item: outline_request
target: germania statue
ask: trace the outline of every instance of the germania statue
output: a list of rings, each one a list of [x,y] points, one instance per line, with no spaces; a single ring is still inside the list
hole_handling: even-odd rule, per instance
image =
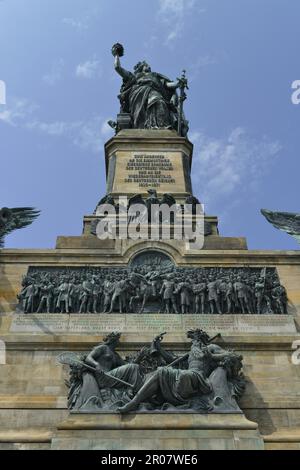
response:
[[[183,111],[183,103],[186,98],[185,90],[187,88],[187,81],[184,70],[182,76],[175,81],[172,81],[163,75],[152,71],[147,62],[143,61],[136,64],[133,72],[125,70],[121,65],[120,59],[124,54],[124,49],[122,45],[117,43],[112,48],[112,53],[115,58],[115,70],[122,77],[123,81],[119,97],[121,108],[117,123],[112,122],[108,123],[118,131],[123,128],[148,129],[173,129],[177,131],[179,135],[186,136],[188,131],[188,121],[186,121]],[[179,94],[176,92],[179,88]]]

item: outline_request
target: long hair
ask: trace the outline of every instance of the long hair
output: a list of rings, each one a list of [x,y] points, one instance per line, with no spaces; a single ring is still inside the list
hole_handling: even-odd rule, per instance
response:
[[[149,64],[145,61],[141,61],[137,63],[134,67],[134,73],[137,74],[141,73],[143,69],[144,66],[148,66],[149,68]]]
[[[204,330],[197,328],[198,329],[193,329],[188,331],[187,333],[187,337],[190,338],[195,341],[200,341],[206,345],[209,343],[209,336]]]
[[[112,332],[103,338],[103,343],[108,344],[115,342],[119,340],[121,336],[121,333],[119,332]]]

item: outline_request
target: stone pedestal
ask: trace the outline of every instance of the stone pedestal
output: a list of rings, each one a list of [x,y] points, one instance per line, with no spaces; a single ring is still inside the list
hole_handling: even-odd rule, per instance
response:
[[[257,424],[248,420],[241,414],[206,415],[179,413],[166,413],[158,414],[151,413],[131,414],[124,416],[110,413],[88,414],[72,414],[67,420],[59,424],[52,438],[51,449],[56,450],[179,450],[264,450],[264,442],[258,430]]]
[[[106,143],[105,148],[106,177],[107,181],[106,193],[110,195],[117,206],[119,202],[119,197],[123,198],[120,202],[122,206],[126,206],[132,196],[138,194],[145,199],[149,196],[147,191],[151,189],[156,190],[159,201],[163,199],[164,194],[169,194],[175,199],[177,204],[184,204],[187,197],[193,194],[191,179],[191,170],[193,150],[193,145],[187,138],[179,137],[175,131],[161,130],[123,129]],[[57,238],[56,249],[104,249],[108,247],[113,250],[114,255],[122,254],[128,245],[132,245],[132,240],[116,240],[112,239],[100,240],[95,236],[94,223],[97,218],[95,214],[84,216],[82,236],[61,236]],[[218,217],[205,214],[203,226],[205,237],[203,248],[207,250],[247,250],[247,243],[245,237],[220,237],[218,227]],[[177,247],[184,252],[186,248],[186,240],[172,240],[173,223],[170,229],[171,235],[170,240],[163,240],[171,246]],[[192,216],[193,230],[196,222],[196,217]],[[124,259],[119,259],[121,265]],[[112,224],[118,226],[118,222]]]
[[[191,168],[193,145],[185,138],[179,137],[175,131],[165,130],[151,130],[127,129],[121,131],[106,143],[105,148],[107,179],[107,192],[115,197],[119,195],[132,195],[138,193],[146,194],[148,189],[156,189],[158,194],[170,193],[177,199],[183,199],[192,192],[190,172]]]

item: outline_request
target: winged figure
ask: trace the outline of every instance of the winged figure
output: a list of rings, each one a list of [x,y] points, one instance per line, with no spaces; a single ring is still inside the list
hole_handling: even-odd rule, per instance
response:
[[[274,212],[265,209],[261,209],[261,213],[267,220],[269,222],[276,228],[280,230],[285,232],[293,237],[300,245],[300,214],[296,213],[282,212]]]
[[[31,224],[39,215],[40,211],[34,208],[30,207],[9,208],[3,207],[5,208],[0,209],[0,248],[4,246],[4,237],[15,230],[23,228]]]

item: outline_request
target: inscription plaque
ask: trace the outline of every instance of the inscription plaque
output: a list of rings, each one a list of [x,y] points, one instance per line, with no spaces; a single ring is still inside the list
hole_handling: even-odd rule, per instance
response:
[[[18,314],[15,315],[11,324],[10,331],[18,333],[39,333],[46,334],[65,333],[68,329],[69,319],[69,315],[55,314],[34,314],[22,315]]]
[[[146,152],[118,152],[117,156],[115,177],[113,187],[113,191],[117,192],[126,191],[130,188],[130,193],[145,191],[150,188],[154,188],[161,193],[185,192],[186,191],[185,184],[182,160],[182,156],[180,152],[162,152],[154,153]]]
[[[286,315],[274,315],[270,316],[264,315],[198,315],[188,314],[184,315],[168,314],[103,314],[99,315],[93,314],[80,315],[54,314],[15,314],[9,330],[14,333],[49,334],[75,334],[82,333],[100,336],[105,333],[112,331],[118,331],[126,333],[156,334],[165,331],[169,333],[185,335],[187,330],[195,328],[201,328],[212,334],[220,333],[232,335],[243,334],[295,334],[296,330],[293,317]]]
[[[100,331],[103,332],[120,331],[124,331],[125,325],[125,319],[120,315],[110,315],[102,314],[101,316],[95,315],[72,315],[69,320],[68,327],[69,332],[86,333],[91,333],[96,334]]]

